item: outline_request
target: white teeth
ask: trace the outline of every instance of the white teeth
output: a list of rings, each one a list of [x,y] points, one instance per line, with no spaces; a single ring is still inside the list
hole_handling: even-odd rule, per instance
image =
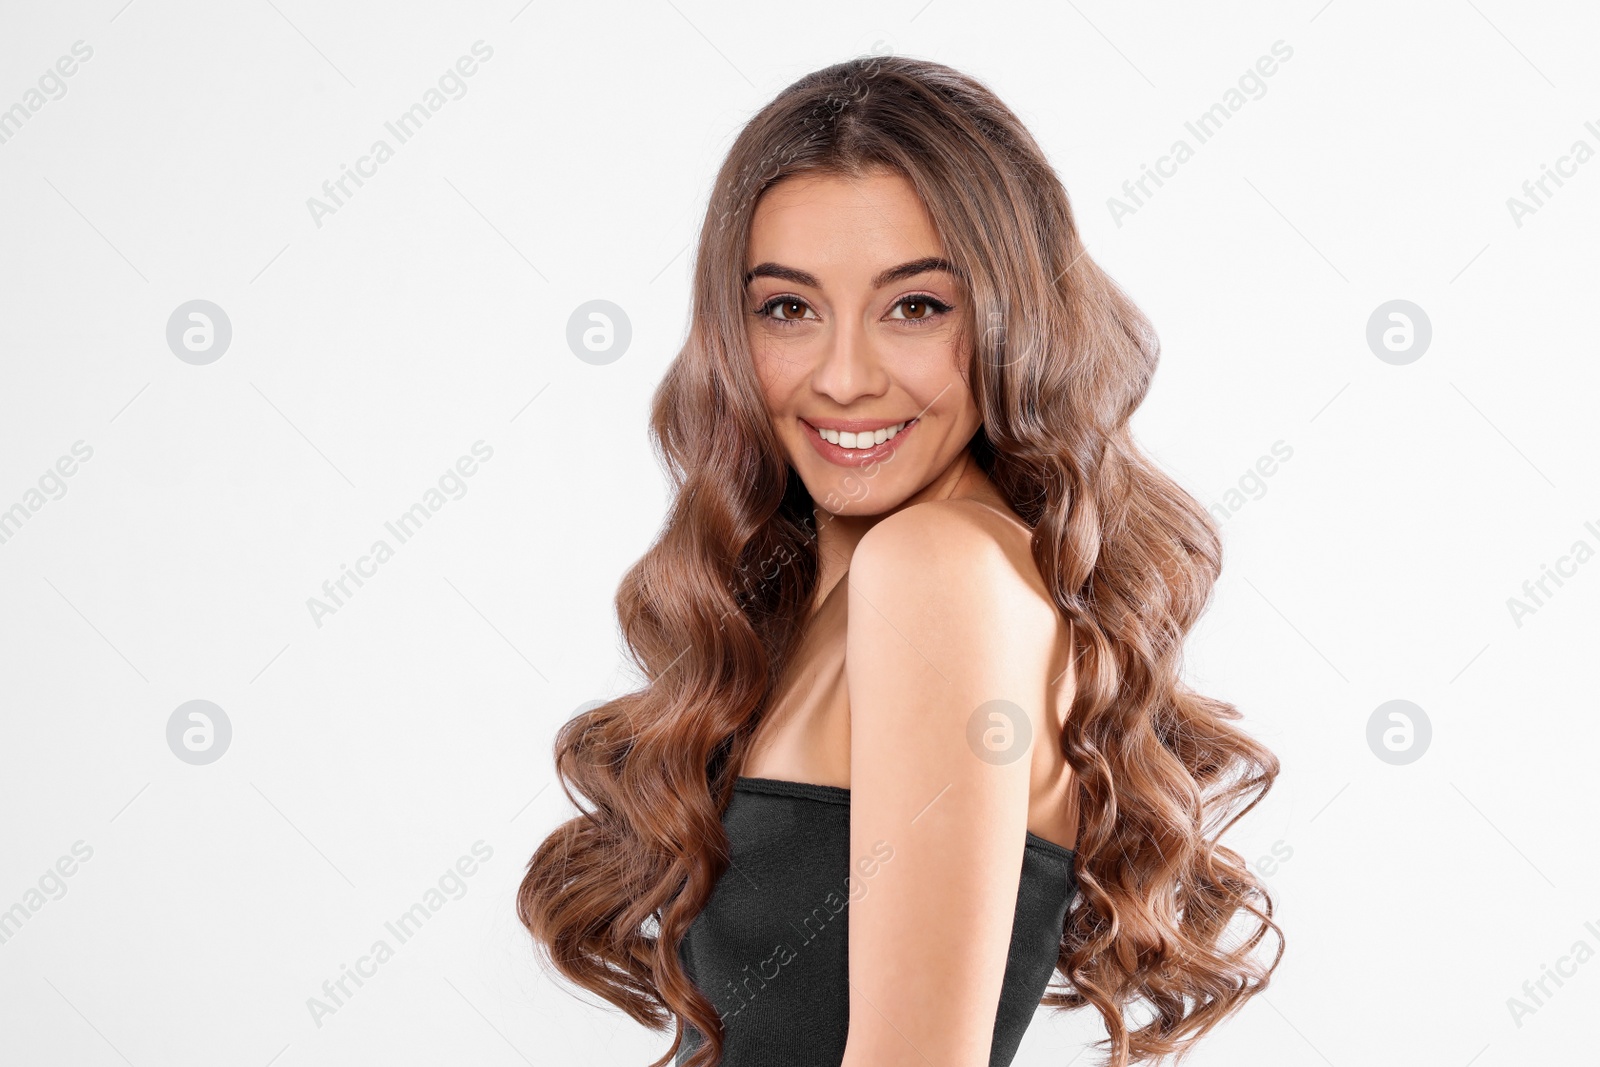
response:
[[[823,439],[847,449],[869,448],[881,443],[896,435],[905,427],[906,423],[902,422],[873,431],[865,431],[860,433],[844,432],[828,429],[819,429],[818,432]]]

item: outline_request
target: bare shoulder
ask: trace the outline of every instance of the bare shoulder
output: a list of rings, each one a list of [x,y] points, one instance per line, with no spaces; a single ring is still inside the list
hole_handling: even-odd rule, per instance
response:
[[[1018,623],[1033,625],[1057,611],[1031,554],[1031,531],[1016,516],[1004,515],[985,503],[970,499],[925,501],[889,515],[874,525],[856,546],[850,566],[851,583],[892,595],[969,608],[987,607],[1015,612]]]
[[[906,642],[943,681],[971,690],[993,689],[1027,695],[1026,704],[1037,704],[1041,716],[1052,701],[1035,688],[1060,675],[1063,653],[1069,646],[1067,624],[1046,587],[1031,554],[1031,531],[1019,520],[972,499],[922,502],[883,518],[866,533],[856,547],[850,563],[847,644],[862,656],[881,657],[881,642]]]

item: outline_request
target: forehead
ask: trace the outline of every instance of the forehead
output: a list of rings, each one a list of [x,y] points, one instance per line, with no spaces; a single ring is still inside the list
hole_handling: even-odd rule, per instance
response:
[[[944,249],[931,217],[910,182],[895,171],[875,170],[861,176],[797,175],[781,180],[764,193],[754,212],[746,267],[770,261],[807,270],[822,279],[832,278],[843,281],[870,277],[884,267],[922,257],[943,255]]]

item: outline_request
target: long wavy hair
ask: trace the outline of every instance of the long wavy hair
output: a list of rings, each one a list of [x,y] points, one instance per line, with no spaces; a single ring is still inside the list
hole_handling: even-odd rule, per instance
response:
[[[866,55],[807,75],[788,87],[744,126],[717,175],[698,242],[690,333],[653,397],[651,433],[674,493],[659,538],[625,576],[615,599],[623,637],[646,684],[567,720],[555,739],[555,773],[579,814],[556,828],[531,856],[516,907],[548,966],[657,1032],[675,1025],[673,1057],[690,1022],[707,1039],[688,1062],[695,1067],[720,1063],[724,1041],[717,1011],[686,976],[676,950],[730,861],[722,817],[750,741],[808,616],[818,579],[814,502],[791,468],[771,425],[747,344],[744,272],[753,209],[764,190],[794,174],[858,175],[871,168],[892,168],[914,185],[969,288],[969,380],[983,420],[968,449],[1031,529],[1033,561],[1075,635],[1078,681],[1060,744],[1074,777],[1081,823],[1074,850],[1077,887],[1059,942],[1058,979],[1041,1003],[1065,1010],[1092,1004],[1105,1021],[1107,1064],[1117,1067],[1189,1052],[1195,1041],[1266,985],[1284,950],[1266,887],[1219,837],[1266,794],[1279,770],[1275,756],[1237,727],[1235,706],[1194,692],[1180,680],[1181,642],[1206,605],[1221,565],[1220,533],[1206,510],[1135,447],[1127,423],[1149,388],[1160,348],[1148,320],[1085,252],[1065,191],[1025,127],[981,82],[939,63]],[[1270,928],[1278,947],[1268,964],[1255,951]],[[1149,1014],[1130,1028],[1125,1010]]]

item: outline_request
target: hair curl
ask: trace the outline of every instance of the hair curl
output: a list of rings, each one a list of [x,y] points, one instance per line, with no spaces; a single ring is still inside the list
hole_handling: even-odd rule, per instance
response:
[[[766,702],[798,637],[818,582],[813,501],[789,465],[770,423],[747,348],[743,279],[751,217],[763,191],[796,173],[855,175],[879,166],[903,174],[918,191],[970,292],[971,385],[983,419],[970,452],[1033,531],[1032,558],[1078,642],[1078,683],[1060,743],[1078,788],[1077,887],[1062,933],[1057,969],[1067,984],[1042,1002],[1066,1010],[1092,1003],[1106,1023],[1107,1064],[1118,1067],[1190,1051],[1195,1041],[1266,985],[1284,950],[1268,893],[1240,856],[1218,838],[1265,795],[1279,771],[1275,755],[1231,723],[1242,716],[1233,705],[1195,693],[1180,680],[1181,642],[1204,608],[1221,567],[1220,534],[1206,510],[1137,449],[1127,423],[1148,390],[1160,348],[1148,320],[1085,252],[1062,186],[1023,124],[981,82],[940,64],[893,56],[862,57],[803,76],[751,119],[728,152],[709,201],[695,260],[691,333],[654,394],[650,432],[675,491],[658,539],[625,576],[615,600],[623,635],[647,685],[571,718],[555,738],[555,771],[580,814],[556,828],[533,854],[518,896],[517,915],[558,972],[658,1032],[677,1023],[670,1058],[685,1038],[685,1020],[709,1038],[688,1062],[703,1067],[720,1061],[724,1040],[716,1010],[684,974],[677,947],[729,863],[721,815]],[[1278,951],[1265,966],[1254,951],[1270,928]],[[1124,1009],[1144,1005],[1151,1017],[1130,1029]],[[1243,916],[1246,928],[1229,944],[1227,927]]]

